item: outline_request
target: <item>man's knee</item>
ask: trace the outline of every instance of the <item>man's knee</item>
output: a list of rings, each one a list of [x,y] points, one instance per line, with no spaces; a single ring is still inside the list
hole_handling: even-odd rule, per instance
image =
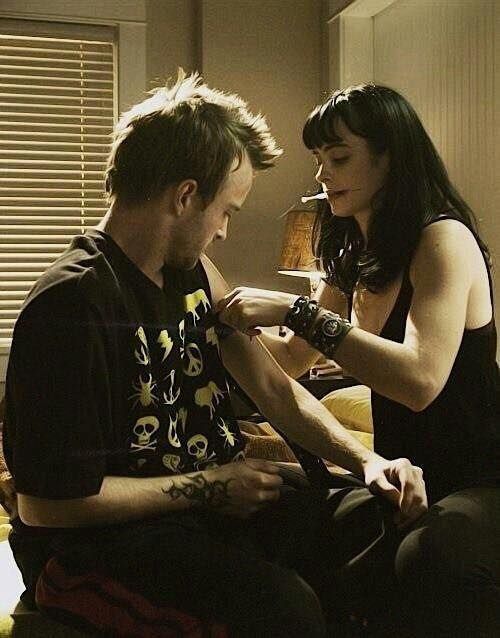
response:
[[[332,494],[331,500],[336,504],[332,520],[333,524],[332,537],[335,542],[332,549],[340,573],[354,582],[370,580],[369,574],[376,572],[387,572],[391,570],[397,545],[397,533],[393,520],[393,512],[391,506],[384,500],[372,494],[366,489],[356,489]]]
[[[269,579],[263,591],[262,603],[260,608],[255,609],[255,617],[261,616],[262,625],[269,633],[264,635],[282,636],[287,638],[309,636],[313,638],[324,636],[326,631],[324,616],[320,601],[311,586],[294,571],[288,570],[284,573],[270,575]]]

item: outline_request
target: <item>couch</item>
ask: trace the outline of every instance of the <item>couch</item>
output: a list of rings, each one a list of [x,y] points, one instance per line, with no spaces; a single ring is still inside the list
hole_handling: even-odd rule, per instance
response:
[[[85,635],[44,617],[36,611],[29,611],[18,598],[24,590],[21,576],[13,559],[7,539],[10,527],[7,513],[0,505],[0,638],[81,638]],[[373,440],[370,398],[369,389],[360,385],[332,391],[322,399],[322,403],[367,447],[372,447]],[[257,456],[279,460],[294,461],[281,438],[267,424],[252,424],[246,433],[250,456]]]

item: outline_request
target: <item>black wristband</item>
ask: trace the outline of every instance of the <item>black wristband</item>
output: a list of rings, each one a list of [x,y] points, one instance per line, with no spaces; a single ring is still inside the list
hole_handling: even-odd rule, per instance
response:
[[[284,325],[293,331],[296,335],[307,339],[316,319],[319,309],[316,300],[311,300],[306,296],[299,296],[290,307],[285,317]]]
[[[321,352],[329,358],[333,358],[333,354],[340,343],[353,327],[349,321],[341,317],[337,314],[327,310],[322,310],[320,315],[314,327],[312,335],[308,340],[311,345],[316,349]]]

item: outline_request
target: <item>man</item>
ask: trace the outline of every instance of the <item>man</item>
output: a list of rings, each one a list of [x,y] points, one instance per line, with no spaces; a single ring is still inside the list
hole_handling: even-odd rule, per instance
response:
[[[41,278],[30,293],[15,328],[7,378],[6,457],[19,493],[19,518],[13,521],[12,547],[30,593],[47,612],[114,635],[141,635],[136,623],[153,623],[159,636],[173,619],[162,612],[167,605],[206,621],[219,621],[237,636],[323,636],[325,629],[320,601],[337,558],[328,523],[344,495],[309,486],[301,489],[284,485],[276,464],[244,458],[244,442],[230,408],[226,368],[274,426],[305,448],[360,475],[399,509],[402,517],[412,521],[425,509],[425,492],[420,471],[405,460],[385,461],[358,444],[320,403],[284,373],[260,342],[234,333],[219,343],[217,322],[211,308],[229,289],[204,252],[212,241],[226,238],[230,217],[242,208],[257,172],[269,168],[280,154],[263,118],[250,115],[240,98],[208,89],[197,76],[180,75],[175,86],[159,90],[120,118],[108,164],[106,184],[111,206],[98,228],[74,239],[70,248]],[[77,581],[81,599],[95,603],[79,606],[67,592]],[[126,609],[119,617],[108,609],[110,595],[115,608]]]

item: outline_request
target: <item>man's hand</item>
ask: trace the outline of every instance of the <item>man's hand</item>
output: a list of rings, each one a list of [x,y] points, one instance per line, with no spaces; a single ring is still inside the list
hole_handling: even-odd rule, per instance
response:
[[[13,479],[9,476],[4,477],[0,476],[0,503],[8,513],[11,520],[17,516],[17,497]]]
[[[204,473],[210,483],[224,486],[224,498],[218,503],[212,504],[220,511],[231,516],[242,518],[247,518],[271,502],[279,499],[280,495],[279,487],[283,484],[283,480],[279,474],[279,469],[276,465],[264,460],[252,459],[244,462],[229,463]]]
[[[220,320],[238,330],[249,335],[257,335],[261,332],[255,326],[271,326],[282,325],[286,314],[291,304],[296,299],[297,295],[284,292],[245,287],[237,287],[219,301],[215,309],[219,314]]]
[[[388,460],[379,457],[367,462],[364,467],[364,475],[365,481],[371,491],[384,497],[394,504],[397,509],[395,516],[395,522],[400,529],[404,528],[427,511],[428,505],[422,468],[412,465],[408,459],[403,458]]]

